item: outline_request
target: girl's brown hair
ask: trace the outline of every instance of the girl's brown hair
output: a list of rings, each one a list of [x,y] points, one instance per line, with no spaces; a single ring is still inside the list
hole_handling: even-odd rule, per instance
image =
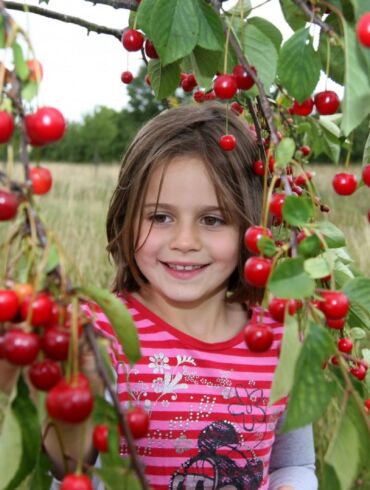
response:
[[[199,157],[204,163],[214,184],[221,207],[227,210],[228,218],[237,223],[240,231],[240,259],[237,268],[230,278],[228,301],[248,302],[252,303],[260,299],[261,291],[250,287],[245,283],[243,269],[248,253],[243,244],[244,231],[251,225],[258,224],[261,215],[262,197],[262,179],[253,172],[253,163],[258,157],[258,147],[245,121],[231,111],[227,111],[227,120],[228,132],[236,137],[237,143],[235,150],[226,152],[219,147],[219,139],[225,133],[226,119],[226,107],[217,103],[203,103],[205,104],[183,106],[165,111],[148,122],[138,133],[128,150],[122,162],[117,186],[111,198],[107,217],[106,228],[108,241],[107,250],[112,257],[117,268],[112,288],[114,292],[137,291],[147,282],[139,270],[135,261],[135,251],[138,245],[135,229],[135,220],[141,219],[142,209],[149,181],[154,171],[158,166],[169,163],[174,157],[188,155]]]

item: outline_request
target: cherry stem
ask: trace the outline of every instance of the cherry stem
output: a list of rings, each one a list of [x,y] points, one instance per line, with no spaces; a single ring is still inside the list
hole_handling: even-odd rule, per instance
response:
[[[142,490],[151,490],[146,479],[143,467],[138,457],[131,432],[125,417],[122,411],[117,395],[110,382],[109,376],[104,365],[99,348],[94,333],[92,324],[86,323],[84,327],[84,331],[92,349],[96,362],[98,371],[111,398],[115,409],[119,418],[120,425],[124,434],[131,459],[132,466],[142,486]]]

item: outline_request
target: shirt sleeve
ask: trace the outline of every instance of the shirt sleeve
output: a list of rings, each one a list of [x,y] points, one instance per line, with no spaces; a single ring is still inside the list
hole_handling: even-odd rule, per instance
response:
[[[279,486],[288,485],[292,486],[296,490],[318,490],[318,483],[315,471],[315,457],[312,426],[310,425],[285,433],[279,433],[279,430],[282,425],[283,419],[282,417],[277,426],[277,435],[272,449],[269,473],[270,482],[268,490],[277,490]]]

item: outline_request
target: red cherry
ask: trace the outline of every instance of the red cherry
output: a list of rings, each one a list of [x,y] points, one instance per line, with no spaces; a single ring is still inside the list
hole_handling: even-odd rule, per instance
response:
[[[51,315],[52,310],[53,302],[51,298],[48,294],[44,292],[40,292],[35,297],[32,302],[32,312],[30,322],[33,326],[45,326],[49,322]],[[32,297],[26,297],[21,306],[21,316],[23,320],[27,319],[31,301]]]
[[[367,164],[367,165],[363,167],[362,172],[362,179],[365,184],[365,185],[370,187],[370,164]]]
[[[334,91],[326,90],[316,94],[314,99],[317,110],[319,114],[324,115],[328,115],[336,113],[337,109],[339,108],[340,102],[338,95]]]
[[[0,190],[0,221],[7,221],[12,219],[16,216],[18,208],[19,202],[17,196],[4,190]]]
[[[242,114],[244,110],[243,106],[237,102],[235,101],[233,102],[232,102],[230,106],[233,111],[237,114]]]
[[[233,75],[224,74],[226,75],[220,75],[215,79],[213,87],[215,93],[218,98],[223,99],[228,99],[232,98],[235,94],[238,88],[237,83]]]
[[[244,330],[244,336],[247,347],[253,352],[264,352],[268,350],[271,346],[273,342],[274,338],[273,331],[271,327],[262,323],[248,323]]]
[[[192,92],[195,86],[189,79],[190,78],[184,78],[180,83],[181,86],[184,91],[188,93]]]
[[[236,140],[235,136],[234,136],[231,134],[226,134],[228,135],[223,135],[219,140],[219,146],[225,151],[232,151],[236,146],[237,141]]]
[[[109,431],[108,426],[104,424],[100,424],[100,425],[95,426],[93,433],[93,444],[96,449],[100,452],[107,452],[108,450],[108,437]]]
[[[352,341],[348,338],[340,338],[337,343],[338,349],[340,351],[345,353],[349,353],[352,351],[353,345]]]
[[[193,97],[194,101],[198,103],[201,103],[205,101],[205,92],[202,90],[198,90],[194,92]]]
[[[16,315],[18,311],[19,303],[18,297],[14,290],[10,290],[4,289],[0,289],[0,322],[4,322],[11,321]]]
[[[17,365],[30,365],[36,358],[40,349],[40,344],[39,337],[34,333],[25,332],[21,330],[10,330],[5,333],[4,338],[4,357],[11,363]]]
[[[258,241],[261,237],[266,236],[264,237],[272,238],[272,234],[269,229],[261,226],[250,226],[246,231],[244,237],[244,243],[246,247],[250,252],[258,254],[261,252],[258,248]]]
[[[343,172],[335,174],[332,183],[333,187],[336,193],[340,195],[350,195],[354,193],[357,187],[357,181],[355,175],[348,173]]]
[[[271,197],[269,206],[269,210],[272,215],[279,220],[281,220],[283,216],[282,213],[283,204],[286,196],[282,193],[273,193]]]
[[[340,330],[344,328],[345,323],[345,319],[343,318],[336,319],[330,318],[326,318],[326,323],[329,328],[334,329]]]
[[[244,90],[247,90],[251,88],[254,84],[255,83],[252,77],[248,74],[246,70],[241,64],[237,65],[233,68],[233,74],[235,78],[237,84],[237,88]],[[251,70],[256,74],[256,70],[255,67],[251,66]]]
[[[14,121],[12,116],[9,112],[5,111],[0,111],[0,143],[6,143],[11,139],[14,129]]]
[[[302,302],[295,300],[291,300],[280,298],[274,297],[270,302],[268,306],[269,313],[273,319],[280,322],[284,322],[285,318],[286,305],[288,305],[288,312],[292,317],[296,312],[296,311],[302,307]]]
[[[330,360],[331,360],[331,362],[333,365],[338,366],[339,364],[339,360],[337,356],[332,356]]]
[[[312,112],[314,105],[314,101],[311,99],[313,98],[309,98],[307,99],[301,103],[295,100],[291,109],[291,113],[302,116],[308,116]]]
[[[155,48],[153,43],[148,38],[145,42],[145,52],[148,58],[155,59],[159,58],[158,54]]]
[[[370,47],[370,12],[366,12],[365,14],[361,16],[357,23],[356,30],[357,38],[360,44],[361,44],[366,47]]]
[[[264,165],[263,161],[261,160],[256,160],[253,165],[253,169],[254,173],[258,175],[263,176],[265,172]]]
[[[60,366],[55,362],[49,359],[44,359],[43,361],[35,362],[30,366],[29,373],[30,380],[34,387],[40,390],[45,391],[49,390],[61,380],[62,376],[62,372]]]
[[[32,192],[37,195],[42,195],[48,193],[52,186],[53,181],[51,172],[45,167],[38,166],[40,167],[31,167],[29,171],[32,184]]]
[[[308,156],[311,152],[311,148],[309,146],[305,145],[304,144],[301,148],[300,146],[300,150],[304,156]]]
[[[129,71],[123,71],[121,75],[121,81],[125,84],[130,84],[133,80],[133,74]]]
[[[274,168],[276,161],[274,157],[275,156],[270,155],[268,159],[268,166],[270,173],[272,173],[274,172]]]
[[[125,415],[132,435],[134,439],[138,439],[144,437],[147,433],[149,429],[150,419],[147,411],[139,406],[135,406],[137,407],[130,408],[126,411]]]
[[[91,413],[93,406],[93,397],[88,380],[84,375],[80,374],[68,382],[64,377],[49,391],[46,400],[46,406],[49,416],[55,419],[63,421],[67,423],[79,423],[88,418]]]
[[[151,83],[149,74],[146,74],[145,79],[146,84],[149,86],[151,86]]]
[[[197,81],[193,73],[189,73],[191,74],[188,74],[187,79],[189,83],[193,85],[193,87],[197,86]]]
[[[30,144],[34,146],[40,146],[60,140],[63,136],[66,128],[66,122],[61,112],[56,108],[44,106],[38,109],[34,114],[28,115],[25,118],[25,123],[27,135],[29,139]]]
[[[40,83],[43,77],[43,68],[41,63],[36,59],[31,59],[26,62],[27,66],[30,71],[29,78],[30,80],[35,82]]]
[[[68,356],[70,340],[70,334],[68,330],[63,329],[55,326],[47,328],[41,340],[42,348],[46,355],[53,360],[62,361],[66,360]]]
[[[265,287],[269,277],[271,270],[272,262],[269,258],[255,257],[250,257],[246,262],[244,268],[244,277],[247,283],[255,287]]]
[[[339,291],[331,291],[322,291],[320,294],[323,299],[319,304],[319,307],[324,314],[326,318],[335,319],[343,319],[347,314],[349,310],[349,302],[347,296],[343,293]]]
[[[366,366],[362,363],[358,363],[356,367],[353,367],[350,371],[354,377],[355,377],[359,380],[362,381],[366,378],[367,372],[367,366]]]
[[[301,186],[302,187],[306,186],[308,181],[312,180],[313,174],[310,172],[306,172],[303,174],[301,174],[297,176],[294,178],[294,182],[297,186]]]
[[[205,95],[205,100],[207,101],[211,101],[216,99],[217,97],[214,91],[215,90],[212,90],[208,92]]]
[[[64,477],[61,483],[60,490],[93,490],[93,486],[91,481],[88,476],[81,474],[69,474]]]
[[[367,412],[367,414],[370,410],[370,398],[366,399],[364,403],[365,409]]]
[[[138,31],[134,29],[129,28],[124,31],[122,35],[122,39],[121,40],[124,47],[127,51],[139,51],[143,46],[144,42],[144,38],[142,34]]]

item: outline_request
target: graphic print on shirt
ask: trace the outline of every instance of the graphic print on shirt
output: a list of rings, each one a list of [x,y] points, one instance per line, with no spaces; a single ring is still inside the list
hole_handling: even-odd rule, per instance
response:
[[[264,440],[266,432],[271,429],[280,414],[271,412],[267,418],[267,400],[262,389],[258,388],[255,381],[250,379],[244,384],[232,385],[231,372],[223,371],[218,372],[218,377],[211,380],[197,375],[197,365],[193,357],[179,354],[173,359],[160,352],[151,355],[146,363],[152,372],[151,383],[143,383],[138,365],[128,370],[127,364],[121,364],[119,370],[125,371],[125,376],[128,381],[131,399],[143,404],[149,413],[168,407],[193,385],[204,385],[204,394],[190,395],[190,402],[186,405],[188,413],[185,419],[175,414],[168,424],[168,430],[160,431],[153,427],[144,446],[138,446],[138,454],[150,456],[152,447],[164,446],[169,439],[175,451],[180,457],[184,453],[184,460],[172,477],[171,489],[177,490],[190,489],[259,489],[263,476],[263,461],[256,457],[255,451]],[[214,406],[221,399],[225,409],[226,420],[214,420]],[[199,427],[199,422],[204,424],[197,441],[189,439],[188,434],[195,426]],[[127,453],[127,448],[122,445],[121,450],[123,454]],[[189,449],[192,455],[189,459]]]
[[[170,490],[182,490],[189,489],[204,490],[208,489],[217,490],[257,490],[262,480],[263,474],[263,461],[258,459],[247,459],[243,453],[238,449],[239,443],[239,437],[233,425],[225,421],[217,421],[205,427],[199,435],[198,440],[198,454],[184,462],[181,467],[174,474],[171,480]],[[235,461],[236,455],[245,457],[245,464],[242,468]],[[222,455],[217,451],[222,448],[227,453]]]

